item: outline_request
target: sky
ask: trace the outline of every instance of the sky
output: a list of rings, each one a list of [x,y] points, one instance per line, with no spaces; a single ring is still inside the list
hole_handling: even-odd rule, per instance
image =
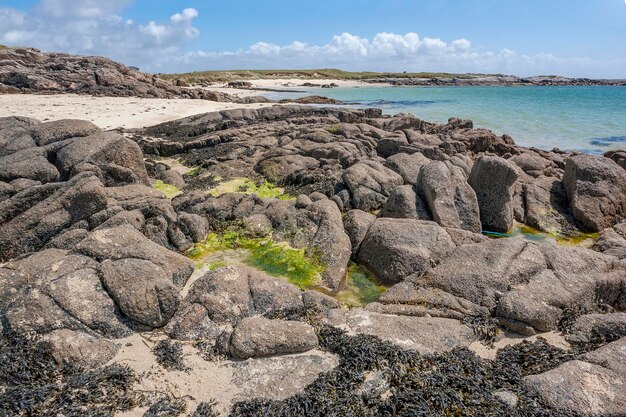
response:
[[[559,75],[599,78],[626,78],[626,0],[318,0],[314,1],[276,0],[0,0],[0,44],[15,46],[32,46],[42,50],[106,56],[149,72],[183,72],[216,69],[275,69],[338,68],[346,70],[385,71],[479,72],[521,75]]]

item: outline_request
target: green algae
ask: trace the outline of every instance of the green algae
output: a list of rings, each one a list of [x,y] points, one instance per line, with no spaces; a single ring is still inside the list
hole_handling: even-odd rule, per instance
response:
[[[336,299],[345,306],[350,307],[360,307],[376,301],[388,288],[378,283],[374,275],[363,267],[352,262],[349,266],[346,281],[346,288],[335,295]]]
[[[228,193],[237,193],[254,194],[262,198],[275,198],[283,200],[291,200],[295,198],[286,193],[285,192],[284,188],[278,187],[266,180],[264,180],[258,184],[248,178],[242,177],[236,177],[223,182],[208,191],[208,194],[216,197]],[[218,180],[216,176],[214,179]]]
[[[487,231],[483,231],[483,234],[491,238],[501,238],[516,237],[520,236],[530,241],[541,242],[553,241],[562,246],[574,246],[586,244],[594,241],[599,238],[599,233],[592,233],[578,232],[577,234],[570,236],[565,236],[556,232],[542,231],[526,225],[516,222],[509,233],[503,233]]]
[[[157,180],[151,187],[162,192],[167,198],[171,199],[183,192],[177,187],[173,185],[165,183],[161,180]]]
[[[195,260],[206,260],[196,265],[216,269],[229,263],[225,258],[221,258],[215,256],[217,252],[224,252],[236,250],[242,250],[236,258],[230,253],[230,261],[253,267],[273,276],[286,278],[293,284],[303,289],[307,289],[319,285],[320,275],[325,269],[324,265],[319,261],[318,257],[308,254],[305,249],[299,249],[293,248],[286,243],[275,242],[269,238],[249,238],[239,231],[228,231],[220,234],[214,233],[209,234],[205,240],[197,244],[187,252],[187,256]]]

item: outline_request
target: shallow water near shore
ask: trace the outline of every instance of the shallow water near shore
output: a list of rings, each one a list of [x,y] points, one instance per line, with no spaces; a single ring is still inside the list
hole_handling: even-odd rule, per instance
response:
[[[307,93],[271,93],[265,95],[271,98],[282,98],[315,94],[354,103],[358,107],[367,106],[381,108],[386,115],[407,112],[427,121],[445,122],[451,117],[459,117],[473,120],[476,127],[488,128],[499,134],[510,134],[518,145],[548,149],[556,148],[599,154],[609,150],[626,148],[626,87],[610,86],[522,87],[372,87],[335,89],[307,88]]]

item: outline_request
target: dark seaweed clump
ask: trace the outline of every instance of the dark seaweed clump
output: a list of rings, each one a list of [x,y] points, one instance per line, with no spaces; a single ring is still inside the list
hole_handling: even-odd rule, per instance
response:
[[[169,398],[164,398],[152,404],[149,408],[143,415],[143,417],[176,417],[180,415],[186,411],[186,403],[182,400],[178,399],[176,400]]]
[[[114,416],[119,411],[129,410],[137,406],[142,398],[131,389],[138,379],[128,367],[113,365],[94,370],[87,370],[70,364],[58,365],[35,335],[24,335],[13,332],[2,334],[0,341],[0,415],[9,417],[28,416],[56,417],[60,415],[65,416],[105,417]]]
[[[472,328],[473,332],[479,339],[481,341],[488,346],[492,347],[498,332],[498,327],[495,319],[487,315],[469,315],[464,317],[464,323]]]
[[[203,402],[198,405],[194,413],[188,417],[219,417],[215,409],[216,404],[215,400],[212,400],[208,402]]]
[[[171,370],[185,371],[187,368],[183,362],[183,356],[182,345],[178,342],[174,342],[168,339],[165,339],[160,341],[154,346],[153,351],[156,357],[157,362],[166,369]]]
[[[564,416],[547,408],[531,393],[526,391],[521,382],[524,375],[548,370],[571,358],[567,353],[542,341],[505,348],[495,361],[483,360],[465,348],[457,348],[445,354],[421,356],[416,351],[408,351],[369,335],[350,336],[340,329],[324,326],[317,330],[321,348],[339,355],[341,364],[333,370],[322,374],[301,393],[281,401],[255,399],[234,404],[230,416],[235,417],[272,416],[277,417],[323,416],[504,416]],[[517,394],[518,402],[514,407],[506,404],[494,394],[503,388]],[[385,380],[375,384],[364,384],[367,375],[378,374]],[[380,387],[372,389],[368,385]]]

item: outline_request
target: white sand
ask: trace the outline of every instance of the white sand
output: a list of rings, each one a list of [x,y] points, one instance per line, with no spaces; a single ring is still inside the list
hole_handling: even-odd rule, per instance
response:
[[[149,99],[118,97],[95,97],[84,95],[65,94],[61,95],[49,95],[13,94],[11,95],[0,95],[0,117],[11,116],[27,116],[43,121],[50,121],[62,119],[76,119],[89,120],[103,129],[126,128],[139,128],[207,112],[238,108],[257,108],[268,106],[268,104],[247,104],[225,103],[203,100],[181,99]]]

